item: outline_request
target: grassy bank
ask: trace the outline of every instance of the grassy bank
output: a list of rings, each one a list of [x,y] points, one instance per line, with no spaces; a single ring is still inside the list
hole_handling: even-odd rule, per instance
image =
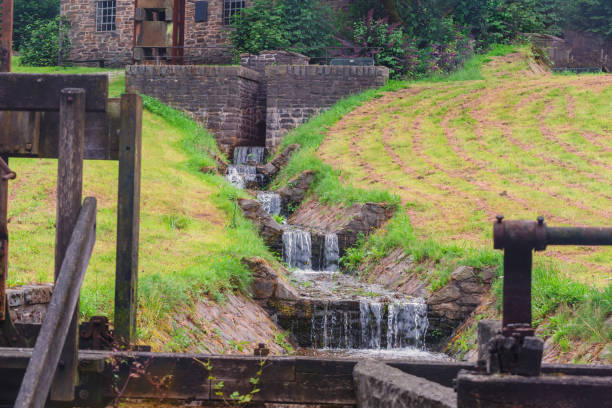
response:
[[[344,206],[367,201],[386,201],[396,205],[397,213],[385,228],[365,239],[342,260],[345,268],[356,269],[361,265],[372,265],[399,247],[419,263],[415,271],[434,290],[446,284],[456,266],[493,267],[503,276],[502,253],[491,249],[491,223],[497,211],[516,218],[532,218],[544,212],[550,224],[572,224],[573,220],[598,226],[608,218],[611,189],[600,171],[612,168],[611,156],[605,146],[609,137],[609,115],[601,115],[612,90],[605,76],[574,77],[571,83],[561,76],[541,74],[526,47],[499,46],[486,55],[474,56],[461,71],[416,82],[391,82],[384,87],[347,98],[289,134],[282,145],[297,143],[303,147],[292,159],[272,188],[279,187],[303,170],[312,169],[318,174],[310,193],[323,202]],[[594,358],[612,343],[612,327],[607,323],[612,313],[609,267],[612,251],[605,249],[593,251],[577,248],[559,250],[555,248],[535,257],[533,291],[533,317],[541,335],[552,336],[562,354],[578,348],[575,360]],[[501,297],[501,278],[494,285],[498,314]],[[592,133],[582,134],[568,127],[568,123]],[[569,111],[570,120],[564,119],[561,109]]]
[[[138,335],[141,341],[152,343],[164,333],[172,332],[171,314],[187,310],[196,299],[207,298],[222,300],[226,292],[246,291],[252,275],[239,261],[245,256],[260,256],[273,260],[252,224],[244,219],[235,205],[235,198],[244,193],[234,188],[221,176],[201,173],[198,168],[214,163],[207,152],[216,150],[213,137],[184,115],[146,96],[144,102],[141,190],[141,212],[138,298],[139,302]],[[11,166],[19,177],[10,183],[9,226],[11,245],[9,264],[9,286],[52,281],[54,241],[56,160],[12,159]],[[115,266],[117,178],[118,162],[86,161],[84,168],[84,195],[98,198],[98,223],[97,240],[82,290],[81,311],[84,319],[94,315],[106,315],[112,318]],[[117,96],[124,86],[121,78],[111,82],[111,96]]]

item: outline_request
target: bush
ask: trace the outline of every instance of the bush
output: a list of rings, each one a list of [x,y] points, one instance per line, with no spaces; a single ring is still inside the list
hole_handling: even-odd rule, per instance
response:
[[[240,13],[234,14],[232,21],[233,31],[230,38],[233,45],[238,53],[258,53],[265,50],[288,50],[314,57],[323,55],[325,47],[330,46],[334,42],[332,37],[333,27],[331,22],[332,16],[330,8],[315,0],[255,0],[253,7],[245,9]]]
[[[30,32],[27,26],[41,21],[47,22],[52,20],[58,16],[59,12],[60,0],[15,0],[14,5],[13,32],[13,49],[20,49],[30,37]]]
[[[68,57],[70,46],[70,42],[68,36],[69,23],[64,19],[58,17],[50,21],[39,21],[27,26],[26,30],[30,32],[30,36],[20,50],[21,59],[20,64],[28,66],[52,66],[57,65],[59,50],[59,40],[60,20],[62,20],[63,41],[62,42],[62,60]]]
[[[374,19],[374,12],[372,8],[363,19],[354,23],[352,30],[352,41],[336,37],[348,49],[348,53],[343,51],[342,56],[359,57],[370,57],[374,59],[376,64],[388,67],[390,71],[390,78],[399,78],[413,73],[418,64],[417,51],[414,45],[414,41],[408,40],[399,24],[388,24],[388,18]]]

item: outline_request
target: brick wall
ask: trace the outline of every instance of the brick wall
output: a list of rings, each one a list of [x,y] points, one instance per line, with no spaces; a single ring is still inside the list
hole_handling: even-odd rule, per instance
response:
[[[117,0],[116,31],[96,32],[96,0],[61,0],[60,9],[61,14],[67,17],[71,26],[69,33],[72,46],[69,58],[75,61],[104,59],[107,66],[121,66],[131,63],[132,59],[133,32],[134,28],[133,18],[134,14],[134,0]]]
[[[264,120],[257,108],[257,98],[261,75],[255,71],[240,66],[166,66],[132,65],[126,67],[126,88],[154,97],[175,108],[188,112],[214,134],[221,148],[229,152],[234,145],[264,145],[263,129],[258,129],[258,124]]]
[[[267,107],[266,112],[266,146],[271,149],[279,145],[286,133],[333,104],[344,97],[367,89],[383,86],[387,80],[389,73],[387,67],[335,66],[301,65],[287,66],[266,66]]]
[[[195,4],[196,0],[186,0],[185,7],[185,56],[187,61],[196,64],[227,64],[232,62],[234,57],[234,52],[229,43],[230,27],[223,25],[223,0],[211,0],[208,4],[208,21],[204,22],[195,22]],[[246,7],[252,6],[252,0],[246,0]]]

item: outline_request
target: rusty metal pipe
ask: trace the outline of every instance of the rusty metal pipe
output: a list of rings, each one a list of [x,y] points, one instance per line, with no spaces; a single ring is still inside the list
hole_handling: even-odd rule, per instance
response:
[[[584,245],[589,246],[612,245],[612,228],[596,227],[546,227],[546,240],[548,245]]]

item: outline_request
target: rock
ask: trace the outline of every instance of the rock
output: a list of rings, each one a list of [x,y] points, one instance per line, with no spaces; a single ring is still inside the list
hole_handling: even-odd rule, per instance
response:
[[[383,363],[370,360],[358,362],[353,371],[353,378],[355,385],[357,407],[362,408],[457,408],[457,396],[453,389],[401,371]]]
[[[268,163],[264,165],[257,165],[257,173],[262,174],[266,183],[273,179],[282,168],[286,166],[293,153],[299,149],[300,145],[296,144],[292,144],[287,147],[278,155],[272,160]]]
[[[474,268],[467,266],[461,266],[454,270],[451,275],[451,279],[457,281],[462,281],[469,280],[475,277],[476,277],[476,272],[475,274]]]
[[[296,300],[299,296],[297,291],[279,275],[277,271],[264,259],[259,257],[244,258],[242,261],[251,271],[253,276],[253,281],[252,294],[254,299],[266,302],[271,299],[290,300]]]
[[[304,199],[311,185],[315,178],[315,173],[311,170],[306,170],[296,177],[290,180],[286,186],[276,192],[282,197],[283,208],[285,212],[289,213],[288,209],[297,207]]]
[[[444,321],[448,330],[445,332],[445,336],[449,336],[456,327],[457,327],[480,305],[490,289],[490,284],[494,275],[494,270],[490,268],[479,271],[472,267],[466,266],[460,266],[452,272],[450,281],[442,288],[428,296],[426,301],[428,305],[430,319]]]
[[[270,214],[267,213],[259,201],[252,199],[239,199],[238,203],[242,209],[246,218],[254,222],[258,228],[260,236],[264,239],[265,243],[272,249],[280,253],[282,250],[282,237],[283,229]]]

